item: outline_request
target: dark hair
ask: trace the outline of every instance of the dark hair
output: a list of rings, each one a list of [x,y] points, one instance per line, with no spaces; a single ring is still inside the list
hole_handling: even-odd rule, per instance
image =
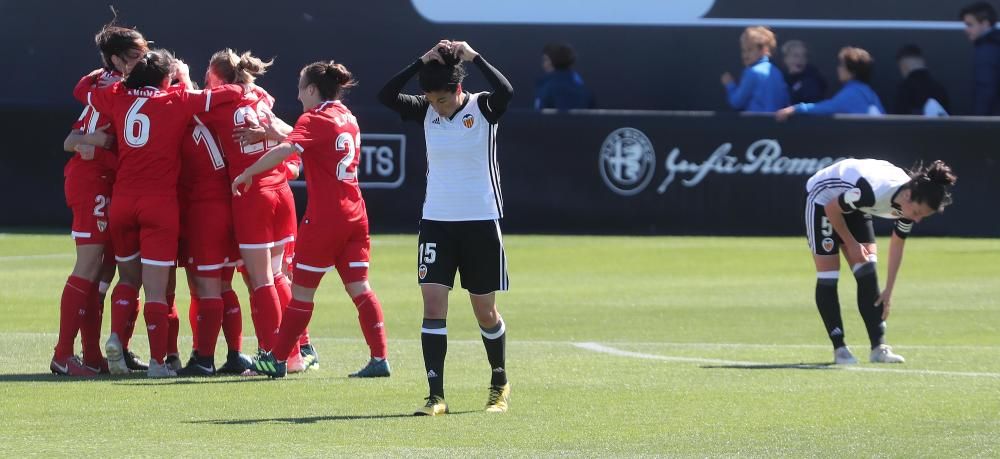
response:
[[[866,83],[870,82],[874,61],[869,52],[861,48],[853,47],[843,47],[838,54],[838,57],[843,63],[846,69],[852,74],[854,79]]]
[[[95,43],[101,54],[103,64],[106,69],[111,70],[115,69],[111,56],[117,56],[121,57],[126,51],[133,50],[144,52],[148,51],[148,43],[141,33],[133,28],[128,28],[116,25],[113,21],[104,26],[94,37]]]
[[[940,160],[936,160],[927,167],[917,164],[910,172],[911,179],[904,187],[911,191],[910,200],[916,202],[925,204],[936,212],[940,212],[952,202],[950,188],[956,183],[957,179],[950,166]]]
[[[974,17],[979,22],[987,21],[991,26],[995,25],[998,19],[997,11],[995,9],[989,2],[977,2],[962,8],[959,14],[959,19],[964,20],[965,16],[970,15]]]
[[[301,73],[305,78],[307,84],[315,85],[320,93],[321,97],[326,100],[332,100],[341,98],[348,90],[357,84],[352,75],[344,65],[331,60],[327,62],[320,61],[309,64],[302,69]]]
[[[453,50],[442,47],[438,49],[438,51],[445,63],[432,60],[421,67],[418,78],[421,89],[425,92],[441,91],[456,92],[459,86],[466,76],[466,71],[461,61]]]
[[[923,58],[922,51],[920,47],[914,44],[906,44],[900,48],[897,52],[896,58],[897,62],[903,59],[910,58]]]
[[[228,48],[214,53],[210,60],[209,66],[212,72],[227,83],[247,84],[253,82],[257,76],[263,75],[273,63],[273,59],[266,62],[252,55],[249,51],[245,52],[241,55],[237,55],[232,49]]]
[[[548,56],[554,68],[561,70],[567,70],[574,64],[576,58],[574,49],[569,44],[563,43],[548,43],[543,49],[543,54]]]
[[[154,49],[145,54],[134,66],[125,80],[124,85],[131,89],[140,88],[146,86],[160,87],[164,79],[168,77],[172,72],[175,63],[175,59],[171,52],[164,49]]]

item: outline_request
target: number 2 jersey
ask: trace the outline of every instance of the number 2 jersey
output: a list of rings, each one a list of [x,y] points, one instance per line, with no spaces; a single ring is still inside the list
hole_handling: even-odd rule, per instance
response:
[[[297,121],[292,131],[285,139],[302,157],[308,195],[306,217],[317,223],[344,221],[354,222],[367,219],[366,209],[357,178],[358,156],[360,149],[360,131],[355,116],[339,101],[325,101],[316,107],[302,114]]]

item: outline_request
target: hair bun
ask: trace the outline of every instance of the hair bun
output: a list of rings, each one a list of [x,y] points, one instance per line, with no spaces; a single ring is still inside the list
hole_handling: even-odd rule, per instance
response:
[[[953,186],[958,179],[949,166],[940,160],[936,160],[927,168],[926,176],[931,182],[945,186]]]

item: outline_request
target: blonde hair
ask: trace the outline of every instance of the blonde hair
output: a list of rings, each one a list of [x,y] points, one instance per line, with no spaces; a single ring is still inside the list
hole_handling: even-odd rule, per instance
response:
[[[238,56],[230,47],[213,54],[209,66],[212,72],[228,83],[245,84],[253,83],[256,77],[264,74],[273,63],[273,59],[265,62],[254,56],[248,51]]]
[[[741,37],[745,39],[750,43],[754,45],[759,49],[765,49],[774,50],[777,45],[776,35],[767,27],[763,26],[747,27]]]

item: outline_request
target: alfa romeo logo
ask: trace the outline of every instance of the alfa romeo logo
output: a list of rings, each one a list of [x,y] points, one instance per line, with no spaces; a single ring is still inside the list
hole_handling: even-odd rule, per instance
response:
[[[599,166],[602,178],[607,186],[616,193],[623,196],[629,196],[637,194],[645,189],[652,179],[654,171],[655,155],[652,143],[644,133],[634,128],[625,127],[615,130],[606,138],[601,147],[599,159]]]

